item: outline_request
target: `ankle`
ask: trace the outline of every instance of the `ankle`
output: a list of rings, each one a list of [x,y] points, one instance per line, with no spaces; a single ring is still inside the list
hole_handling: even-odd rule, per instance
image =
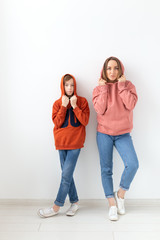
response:
[[[113,207],[117,205],[114,203],[111,204],[109,204],[109,207]]]
[[[117,206],[116,205],[113,205],[109,206],[109,208],[117,208]]]
[[[56,205],[54,205],[53,208],[54,211],[57,212],[59,211],[60,207]]]
[[[120,192],[118,190],[117,194],[118,198],[123,199],[124,199],[124,195]]]
[[[110,198],[108,198],[109,207],[116,206],[116,202],[114,197]]]

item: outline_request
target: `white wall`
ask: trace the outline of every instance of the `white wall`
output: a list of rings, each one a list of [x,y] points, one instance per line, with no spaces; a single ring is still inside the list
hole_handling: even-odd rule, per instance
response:
[[[106,58],[112,55],[121,59],[125,66],[127,79],[131,80],[136,86],[139,97],[137,105],[134,111],[134,129],[132,133],[133,140],[140,163],[140,167],[127,195],[128,198],[160,198],[160,191],[158,185],[160,178],[159,171],[160,167],[159,140],[160,129],[159,125],[160,119],[160,96],[159,92],[160,86],[159,70],[160,40],[159,24],[160,20],[159,10],[160,4],[158,0],[117,0],[113,1],[101,0],[96,1],[90,0],[0,0],[0,42],[0,129],[0,199],[7,199],[42,199],[56,198],[60,180],[60,167],[58,153],[55,149],[52,131],[53,125],[51,118],[52,104],[60,95],[60,79],[63,74],[70,73],[74,75],[77,81],[79,95],[83,95],[88,99],[91,112],[90,121],[87,127],[87,136],[85,146],[81,152],[74,176],[80,198],[105,198],[101,183],[99,159],[96,143],[96,116],[92,103],[92,90],[96,86],[100,71]],[[117,189],[123,167],[122,162],[116,150],[114,156],[114,184]]]

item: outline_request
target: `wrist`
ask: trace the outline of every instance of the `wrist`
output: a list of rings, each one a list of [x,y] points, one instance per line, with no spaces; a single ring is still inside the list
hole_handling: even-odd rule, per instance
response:
[[[78,106],[76,105],[72,106],[73,108],[74,109]]]
[[[118,83],[123,83],[124,85],[126,81],[118,81]]]

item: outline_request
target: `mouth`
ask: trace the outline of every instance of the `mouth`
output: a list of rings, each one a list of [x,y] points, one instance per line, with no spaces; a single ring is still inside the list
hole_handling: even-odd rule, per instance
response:
[[[67,92],[68,97],[69,96],[72,96],[74,94],[71,92]]]

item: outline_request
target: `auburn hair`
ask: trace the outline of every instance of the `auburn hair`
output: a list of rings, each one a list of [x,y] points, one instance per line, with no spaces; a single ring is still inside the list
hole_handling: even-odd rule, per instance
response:
[[[69,74],[65,74],[67,75],[64,75],[63,81],[63,85],[72,78],[74,78]]]

